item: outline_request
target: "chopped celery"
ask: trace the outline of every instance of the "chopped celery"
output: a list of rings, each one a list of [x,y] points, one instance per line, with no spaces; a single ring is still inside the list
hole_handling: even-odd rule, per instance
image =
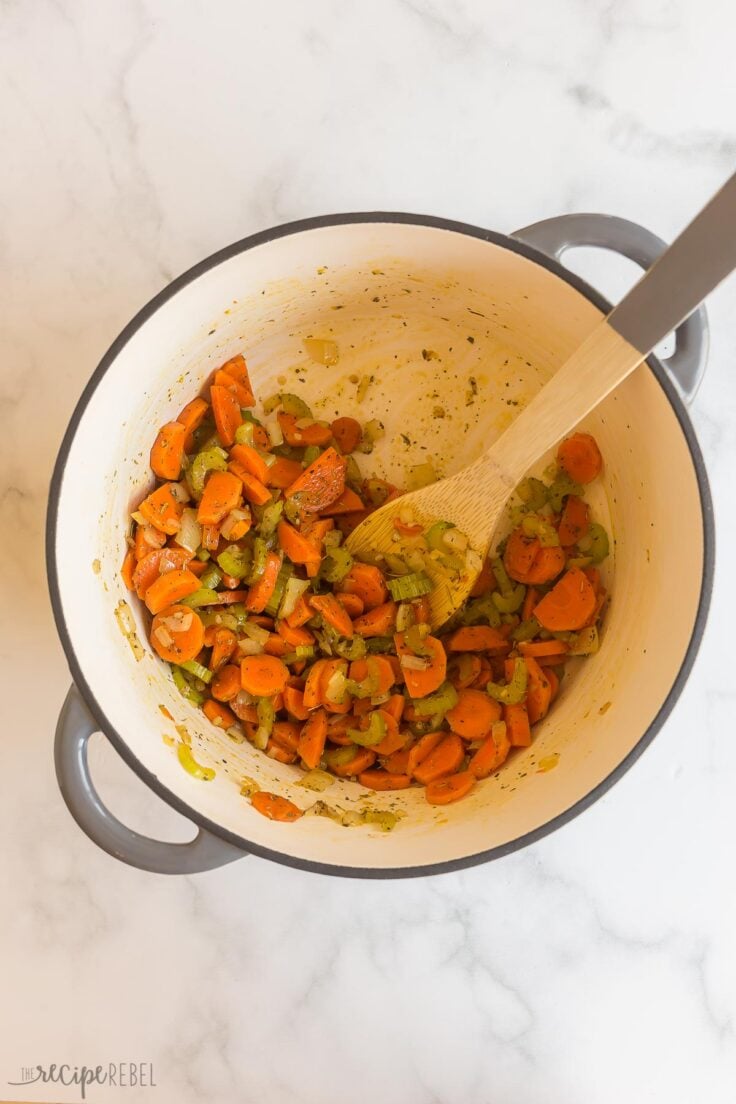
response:
[[[257,709],[258,727],[252,738],[253,745],[261,750],[266,748],[273,727],[275,716],[275,711],[272,698],[267,697],[261,697],[257,699]]]
[[[599,636],[597,627],[594,625],[579,631],[578,633],[572,634],[572,639],[569,643],[569,649],[568,654],[572,656],[581,656],[595,654],[599,649]]]
[[[278,396],[282,410],[287,414],[291,415],[297,418],[312,418],[313,416],[311,409],[303,399],[295,394],[282,392]]]
[[[277,393],[265,398],[262,403],[264,412],[267,415],[271,414],[275,410],[281,405],[281,395]]]
[[[205,701],[205,696],[197,691],[186,678],[184,672],[176,665],[170,664],[173,680],[177,688],[182,696],[197,705],[201,705]]]
[[[249,421],[245,421],[235,430],[235,442],[240,445],[254,446],[254,424]]]
[[[581,485],[577,483],[563,470],[559,470],[549,488],[549,504],[555,513],[559,513],[562,508],[564,498],[568,495],[573,494],[579,496],[583,495],[583,489]]]
[[[381,831],[387,832],[392,830],[398,822],[399,818],[397,814],[389,810],[367,809],[363,813],[364,824],[377,826]]]
[[[382,422],[376,419],[372,419],[364,424],[363,431],[359,447],[361,453],[368,454],[372,452],[376,442],[385,436],[385,428]]]
[[[198,561],[205,562],[210,559],[210,552],[206,549],[200,547],[196,553],[196,557]]]
[[[180,604],[185,605],[193,609],[205,606],[217,605],[220,601],[220,594],[212,588],[208,587],[200,587],[197,591],[179,600]]]
[[[253,544],[253,548],[252,552],[253,556],[252,565],[248,578],[248,582],[252,584],[256,583],[263,574],[266,566],[268,551],[268,547],[265,541],[262,537],[255,537]]]
[[[284,505],[284,514],[287,520],[293,524],[298,523],[301,515],[298,503],[294,498],[291,498],[286,501]]]
[[[279,521],[283,512],[284,504],[283,500],[279,500],[268,504],[264,508],[259,527],[260,534],[264,539],[272,536],[275,532]]]
[[[437,551],[443,552],[447,552],[447,546],[444,542],[444,534],[449,529],[454,528],[454,523],[443,521],[437,521],[426,531],[425,538],[430,548]]]
[[[536,537],[540,542],[543,547],[552,547],[559,546],[559,536],[557,531],[551,523],[540,517],[536,514],[529,514],[523,520],[521,524],[522,529],[525,535],[531,537]]]
[[[537,636],[541,627],[536,618],[533,617],[521,622],[514,630],[512,634],[512,639],[517,642],[522,642],[530,640]]]
[[[203,491],[206,477],[209,471],[214,470],[227,471],[227,454],[223,449],[216,446],[212,446],[201,451],[195,456],[187,475],[188,480],[195,497],[200,497]]]
[[[417,572],[391,579],[387,583],[392,598],[397,601],[417,598],[429,593],[432,589],[432,582],[424,572]]]
[[[283,562],[279,571],[273,592],[268,601],[264,611],[267,615],[275,617],[278,613],[284,594],[287,582],[293,573],[293,568],[291,564],[287,562]]]
[[[353,558],[350,552],[345,547],[332,547],[322,563],[320,573],[322,577],[331,583],[339,583],[351,569],[353,565]]]
[[[326,533],[323,539],[323,544],[326,549],[334,548],[342,544],[343,539],[343,535],[339,529],[333,529]]]
[[[492,558],[491,563],[493,572],[498,588],[503,596],[510,596],[514,589],[514,585],[511,581],[506,571],[501,556]]]
[[[306,772],[296,785],[310,790],[316,792],[322,792],[331,786],[335,783],[335,776],[319,769],[313,769]]]
[[[177,755],[180,763],[189,774],[198,779],[206,781],[212,780],[215,776],[215,771],[211,768],[202,766],[194,758],[191,749],[187,744],[180,742],[177,746]]]
[[[499,611],[494,603],[492,594],[487,594],[482,597],[468,602],[462,613],[462,623],[466,625],[485,623],[492,627],[497,627],[500,623]]]
[[[415,617],[413,605],[407,601],[399,605],[396,618],[396,628],[397,632],[404,632],[415,624]]]
[[[356,460],[351,454],[345,458],[347,462],[345,475],[347,484],[356,491],[360,489],[363,478]]]
[[[336,641],[334,645],[334,649],[337,655],[350,661],[362,658],[367,654],[366,641],[364,638],[356,634],[352,639],[344,639]]]
[[[211,625],[230,629],[235,632],[240,626],[239,620],[233,613],[234,606],[230,606],[227,610],[213,610],[203,609],[199,615],[205,628]]]
[[[389,487],[383,480],[377,479],[369,479],[365,481],[364,487],[365,495],[368,499],[371,505],[377,507],[383,505],[387,500],[389,493]]]
[[[315,658],[315,648],[311,645],[297,645],[294,651],[286,654],[282,658],[284,663],[288,664]]]
[[[491,596],[494,604],[500,613],[512,613],[520,609],[523,604],[526,593],[526,588],[523,584],[519,583],[513,589],[510,594],[502,594],[495,590]]]
[[[380,743],[385,738],[386,732],[386,726],[385,722],[378,711],[373,711],[370,715],[369,727],[365,730],[355,729],[348,729],[347,734],[354,743],[364,747],[372,747]]]
[[[358,752],[356,745],[345,745],[327,751],[324,755],[324,760],[328,766],[333,767],[344,766],[353,760]]]
[[[511,680],[505,685],[489,681],[486,687],[487,693],[495,700],[503,704],[517,704],[523,701],[526,695],[527,687],[527,668],[523,659],[517,657],[514,661],[514,668]]]
[[[222,573],[213,563],[200,575],[200,583],[202,587],[210,588],[214,589],[219,585],[222,580]]]
[[[243,579],[248,575],[251,568],[251,556],[248,549],[242,548],[235,544],[231,544],[217,556],[217,563],[223,572],[237,579]]]
[[[280,608],[278,612],[280,618],[287,618],[293,613],[300,598],[309,588],[310,584],[308,580],[302,580],[292,576],[286,582]]]
[[[303,450],[295,446],[284,444],[273,447],[270,454],[275,457],[281,457],[289,459],[301,461]]]
[[[592,562],[595,564],[602,562],[608,555],[610,550],[609,538],[607,533],[603,526],[595,522],[591,524],[587,534],[583,538],[578,541],[578,548],[584,553],[590,556]]]
[[[392,553],[384,553],[384,559],[387,567],[393,574],[402,576],[410,573],[410,569],[402,558]]]
[[[457,704],[458,700],[457,692],[450,682],[444,682],[437,691],[423,698],[419,698],[413,701],[414,712],[421,717],[432,717],[439,714],[443,715]]]
[[[576,567],[582,569],[589,566],[594,562],[590,555],[584,556],[570,557],[567,561],[567,567]]]
[[[322,451],[316,444],[305,447],[302,461],[305,467],[308,467],[322,455]]]
[[[516,491],[519,497],[528,508],[534,511],[540,510],[547,504],[549,497],[549,491],[545,484],[539,479],[532,477],[527,477],[517,486]]]
[[[195,660],[188,660],[178,665],[183,670],[192,675],[206,684],[211,682],[213,675],[209,669],[200,664]]]
[[[375,636],[364,639],[368,654],[382,654],[394,652],[394,642],[392,637]]]
[[[253,413],[249,408],[241,408],[241,416],[244,421],[252,423],[257,426],[262,426],[261,422]]]

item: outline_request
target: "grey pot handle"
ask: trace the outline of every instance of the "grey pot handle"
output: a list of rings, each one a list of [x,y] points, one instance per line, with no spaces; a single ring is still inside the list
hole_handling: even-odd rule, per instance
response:
[[[190,874],[216,868],[244,857],[246,853],[200,828],[192,841],[187,843],[173,843],[155,840],[142,835],[125,826],[103,804],[93,784],[89,769],[87,749],[89,737],[100,730],[76,687],[72,684],[61,710],[55,734],[55,765],[57,778],[62,795],[74,819],[91,840],[110,855],[134,867],[159,874]]]
[[[652,232],[636,223],[618,217],[592,213],[581,213],[555,217],[536,223],[514,232],[513,236],[559,261],[566,250],[572,247],[588,246],[602,248],[620,253],[647,270],[667,248],[666,243]],[[701,304],[675,331],[675,350],[672,356],[662,361],[684,399],[689,402],[693,399],[705,371],[709,342],[709,329],[705,307]]]

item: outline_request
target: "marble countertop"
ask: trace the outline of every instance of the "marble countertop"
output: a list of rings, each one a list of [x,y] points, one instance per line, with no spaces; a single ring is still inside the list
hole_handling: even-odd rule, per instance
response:
[[[166,880],[123,867],[93,847],[67,814],[54,780],[51,734],[70,679],[47,601],[43,556],[43,520],[50,469],[72,407],[102,353],[133,313],[174,275],[233,239],[280,222],[329,211],[375,209],[431,212],[506,231],[556,213],[595,210],[627,216],[670,238],[733,169],[735,154],[733,53],[736,13],[727,0],[697,6],[680,0],[564,0],[526,5],[504,0],[381,0],[368,6],[320,0],[273,3],[39,0],[0,8],[3,169],[0,178],[2,401],[0,497],[6,566],[2,576],[3,785],[0,803],[0,977],[0,1099],[78,1101],[77,1087],[7,1084],[38,1063],[152,1062],[156,1087],[88,1089],[89,1101],[148,1100],[174,1104],[385,1102],[391,1104],[616,1104],[621,1101],[726,1104],[736,1099],[736,877],[727,856],[736,834],[733,646],[736,437],[734,279],[711,297],[712,360],[692,412],[712,479],[721,554],[710,622],[695,670],[672,718],[636,767],[586,814],[531,848],[485,867],[415,882],[362,883],[304,874],[253,858],[211,874]],[[190,830],[137,781],[98,736],[93,765],[106,800],[133,827],[183,840]],[[575,266],[614,297],[631,282],[634,267],[616,258],[579,257]]]

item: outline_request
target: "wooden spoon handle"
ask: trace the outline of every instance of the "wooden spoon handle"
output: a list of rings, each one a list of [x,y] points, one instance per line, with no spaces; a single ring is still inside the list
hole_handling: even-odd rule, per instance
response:
[[[512,489],[534,462],[569,432],[640,364],[653,347],[683,320],[736,266],[736,177],[735,173],[618,305],[599,324],[491,448],[471,468],[474,479],[499,479]]]

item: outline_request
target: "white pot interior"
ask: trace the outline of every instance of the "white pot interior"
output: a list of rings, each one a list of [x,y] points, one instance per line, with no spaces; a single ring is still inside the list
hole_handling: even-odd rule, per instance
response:
[[[201,274],[157,309],[121,348],[88,402],[69,451],[58,506],[56,557],[63,615],[80,668],[106,718],[145,769],[190,808],[242,839],[298,859],[327,865],[387,869],[430,865],[468,857],[516,840],[568,810],[609,776],[642,738],[672,687],[693,631],[703,570],[701,507],[692,459],[674,412],[651,370],[642,367],[586,423],[605,455],[605,476],[591,493],[595,511],[615,536],[615,551],[604,567],[605,581],[613,593],[599,654],[579,664],[529,749],[514,753],[498,776],[485,780],[466,801],[440,809],[427,804],[420,789],[378,796],[341,780],[321,796],[295,786],[302,773],[222,734],[178,695],[165,666],[151,654],[141,609],[119,579],[129,513],[149,485],[148,454],[156,430],[196,394],[213,368],[236,352],[244,351],[256,391],[262,398],[282,389],[298,392],[325,418],[341,413],[382,419],[388,436],[361,467],[401,482],[407,468],[429,457],[444,475],[470,462],[499,434],[596,322],[600,312],[564,280],[514,251],[459,232],[411,224],[355,223],[301,231],[242,252]],[[243,775],[305,807],[318,797],[343,808],[387,807],[404,814],[394,832],[343,827],[317,816],[283,826],[260,817],[238,791]],[[160,705],[187,727],[196,758],[216,768],[215,780],[204,784],[185,773],[164,736],[177,736]],[[318,366],[307,357],[302,342],[308,336],[333,337],[341,356],[335,367]],[[119,602],[128,603],[144,650],[138,660],[115,616]],[[361,406],[351,376],[375,378]],[[560,752],[557,768],[539,773],[537,763],[552,752]],[[432,416],[438,404],[445,408],[445,418]]]

